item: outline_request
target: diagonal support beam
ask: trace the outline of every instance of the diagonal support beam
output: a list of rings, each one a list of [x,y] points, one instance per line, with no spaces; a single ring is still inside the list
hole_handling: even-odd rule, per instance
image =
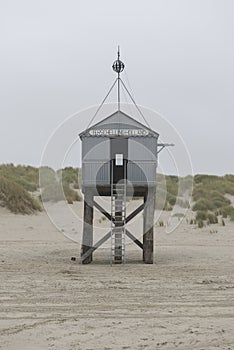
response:
[[[125,232],[128,237],[137,245],[142,249],[143,249],[143,245],[132,233],[127,230]]]
[[[130,214],[129,215],[126,219],[126,224],[131,220],[137,215],[144,209],[144,204],[141,205]]]
[[[92,247],[81,256],[81,260],[82,262],[86,259],[97,249],[106,241],[111,237],[111,231],[110,231],[102,238]],[[127,230],[126,231],[126,235],[137,245],[142,249],[143,249],[143,245],[132,233]]]
[[[108,220],[112,221],[111,215],[99,204],[95,201],[93,201],[93,205],[104,215],[108,218]]]
[[[111,237],[111,232],[110,230],[107,234],[96,243],[95,243],[93,247],[90,247],[90,249],[84,253],[81,257],[81,261],[83,262],[88,257],[98,248],[106,241]]]
[[[144,209],[144,204],[141,205],[130,214],[129,215],[126,219],[126,224],[130,221]],[[108,218],[108,220],[112,221],[111,215],[99,204],[95,201],[93,201],[93,205],[104,215]]]

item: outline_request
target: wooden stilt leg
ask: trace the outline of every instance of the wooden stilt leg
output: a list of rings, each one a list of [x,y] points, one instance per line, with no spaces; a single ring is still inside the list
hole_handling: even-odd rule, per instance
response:
[[[153,264],[154,241],[154,221],[155,199],[155,188],[150,188],[148,191],[148,195],[144,197],[144,204],[145,202],[144,213],[143,234],[143,261],[148,264]]]
[[[84,214],[83,233],[83,237],[81,251],[81,258],[93,245],[93,194],[89,192],[85,192],[84,197]],[[92,254],[90,254],[86,259],[82,259],[82,264],[87,264],[92,262]]]

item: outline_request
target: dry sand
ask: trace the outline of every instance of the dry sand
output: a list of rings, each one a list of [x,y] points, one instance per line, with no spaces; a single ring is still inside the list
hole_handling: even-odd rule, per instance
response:
[[[8,350],[41,350],[54,349],[58,350],[125,349],[200,349],[234,349],[234,225],[227,221],[227,226],[215,225],[202,229],[198,229],[183,222],[173,234],[167,235],[163,227],[156,227],[155,252],[155,265],[144,265],[141,261],[141,250],[133,244],[127,246],[127,263],[125,267],[119,266],[110,267],[108,263],[109,249],[101,249],[95,252],[93,264],[84,266],[71,260],[72,255],[79,257],[80,246],[64,237],[50,222],[45,212],[35,216],[16,216],[1,208],[0,213],[0,237],[1,243],[0,272],[0,349]]]

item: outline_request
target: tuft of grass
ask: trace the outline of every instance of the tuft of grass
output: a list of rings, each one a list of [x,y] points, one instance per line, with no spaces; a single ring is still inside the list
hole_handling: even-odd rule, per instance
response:
[[[213,210],[214,208],[214,206],[213,206],[211,201],[205,198],[201,198],[193,205],[192,210],[195,211],[202,211]]]
[[[196,219],[197,223],[199,221],[205,221],[207,218],[208,213],[204,211],[198,211],[196,215]]]
[[[231,206],[227,206],[222,208],[217,212],[218,215],[222,215],[223,218],[228,218],[228,217],[233,220],[234,216],[234,208]]]
[[[73,199],[71,197],[67,197],[66,199],[68,204],[73,204]]]
[[[198,228],[203,228],[204,226],[204,222],[202,220],[198,220]]]
[[[209,232],[212,234],[217,233],[219,232],[216,230],[210,230]]]
[[[164,222],[163,221],[159,221],[159,225],[160,227],[164,227]]]
[[[196,215],[196,219],[195,220],[197,223],[199,228],[201,228],[201,220],[203,223],[203,225],[205,221],[207,225],[213,224],[217,224],[218,222],[218,218],[214,213],[205,211],[198,211]]]
[[[208,213],[207,216],[207,223],[210,224],[217,224],[218,222],[218,218],[215,214],[211,213]]]
[[[106,216],[101,216],[100,220],[99,218],[99,223],[103,223],[102,222],[107,220]]]

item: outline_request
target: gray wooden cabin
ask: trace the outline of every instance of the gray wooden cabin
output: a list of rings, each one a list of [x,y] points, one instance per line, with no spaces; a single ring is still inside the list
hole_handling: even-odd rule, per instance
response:
[[[144,211],[143,243],[135,238],[134,234],[125,229],[126,235],[134,241],[143,251],[143,261],[146,263],[153,263],[153,235],[155,200],[156,176],[157,161],[158,133],[133,118],[120,110],[116,112],[94,125],[84,131],[79,135],[82,142],[82,191],[84,195],[84,221],[83,238],[81,255],[82,263],[91,263],[93,252],[106,240],[111,237],[111,231],[100,241],[94,244],[93,241],[93,207],[95,207],[105,215],[116,229],[126,224],[142,210]],[[143,197],[143,204],[127,217],[122,215],[118,223],[117,216],[118,212],[116,194],[113,190],[113,187],[124,182],[125,186],[125,195]],[[114,214],[106,212],[94,199],[95,196],[110,196],[114,197],[116,202]],[[117,257],[118,247],[122,248],[122,243],[115,238],[115,253]],[[122,258],[116,257],[115,261],[122,262]]]

